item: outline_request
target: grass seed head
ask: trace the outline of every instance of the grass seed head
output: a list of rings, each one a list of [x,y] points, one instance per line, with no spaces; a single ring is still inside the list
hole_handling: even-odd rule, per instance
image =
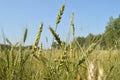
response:
[[[75,28],[73,23],[71,27],[72,27],[72,33],[74,36],[75,32]]]
[[[74,24],[73,23],[74,17],[74,13],[73,11],[70,19],[70,25]]]
[[[57,17],[56,22],[56,26],[58,26],[58,24],[59,24],[64,11],[65,6],[65,2],[60,9],[60,10]]]
[[[33,47],[35,50],[38,46],[39,41],[42,31],[43,27],[43,23],[41,23],[39,29],[39,30],[36,37],[35,41],[33,45]]]
[[[6,38],[6,42],[10,45],[12,45],[12,44],[8,38]]]
[[[53,27],[49,27],[50,32],[51,32],[55,39],[58,43],[61,47],[61,45],[62,42],[59,37],[52,28]]]
[[[27,37],[28,29],[26,27],[24,34],[23,42],[25,43]]]
[[[75,33],[75,28],[73,23],[74,17],[74,13],[72,13],[70,21],[70,24],[72,31],[73,36]]]
[[[87,50],[88,55],[89,54],[92,53],[92,52],[95,48],[96,47],[96,43],[92,43]]]

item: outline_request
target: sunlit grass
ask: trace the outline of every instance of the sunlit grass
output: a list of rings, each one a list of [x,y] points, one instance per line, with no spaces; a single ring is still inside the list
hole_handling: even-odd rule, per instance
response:
[[[41,23],[36,38],[32,47],[24,47],[24,44],[27,38],[27,34],[28,30],[26,27],[22,42],[19,42],[14,45],[8,40],[10,39],[6,39],[6,41],[9,45],[9,48],[7,47],[0,46],[0,80],[119,80],[120,78],[120,68],[119,70],[120,62],[120,51],[119,49],[113,50],[111,49],[107,50],[103,50],[98,46],[100,45],[99,42],[101,41],[96,42],[92,42],[88,48],[81,47],[76,40],[74,44],[70,43],[71,44],[68,44],[61,40],[57,33],[56,32],[56,28],[55,30],[51,27],[49,28],[55,39],[58,44],[58,46],[57,48],[53,48],[46,50],[45,51],[42,47],[42,42],[40,47],[38,47],[39,41],[43,28],[44,28],[43,23]],[[58,15],[56,23],[56,26],[57,28],[60,21],[64,10],[65,4],[63,4]],[[75,28],[73,22],[74,13],[72,13],[72,19],[70,25],[71,25],[72,33],[73,37],[75,34]]]

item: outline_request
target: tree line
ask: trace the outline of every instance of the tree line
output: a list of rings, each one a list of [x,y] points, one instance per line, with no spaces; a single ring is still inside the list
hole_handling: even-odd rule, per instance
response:
[[[88,47],[93,43],[99,43],[100,48],[103,49],[108,49],[112,48],[113,49],[120,48],[120,16],[116,17],[118,18],[113,18],[112,15],[109,19],[109,21],[106,27],[105,26],[105,30],[104,33],[96,35],[91,33],[86,37],[80,37],[82,36],[75,37],[73,41],[70,43],[74,44],[77,40],[77,42],[80,46],[85,48]],[[52,45],[52,47],[58,47],[58,44],[55,42],[53,42]]]

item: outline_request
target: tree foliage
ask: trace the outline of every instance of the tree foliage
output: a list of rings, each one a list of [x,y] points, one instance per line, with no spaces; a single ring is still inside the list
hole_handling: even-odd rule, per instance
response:
[[[106,48],[111,48],[111,47],[115,48],[116,46],[116,44],[117,46],[120,38],[120,15],[119,17],[115,19],[112,17],[111,17],[109,22],[107,26],[106,27],[105,33],[103,34]]]

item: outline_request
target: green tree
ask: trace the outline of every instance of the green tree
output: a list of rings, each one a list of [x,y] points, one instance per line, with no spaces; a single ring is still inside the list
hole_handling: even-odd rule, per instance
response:
[[[85,38],[83,37],[77,37],[76,40],[79,44],[82,48],[85,44]]]
[[[112,18],[114,17],[110,17],[110,20],[107,26],[106,27],[105,33],[103,34],[105,42],[106,47],[108,48],[115,47],[116,43],[118,43],[118,42],[120,38],[120,15],[118,18],[114,19]]]

